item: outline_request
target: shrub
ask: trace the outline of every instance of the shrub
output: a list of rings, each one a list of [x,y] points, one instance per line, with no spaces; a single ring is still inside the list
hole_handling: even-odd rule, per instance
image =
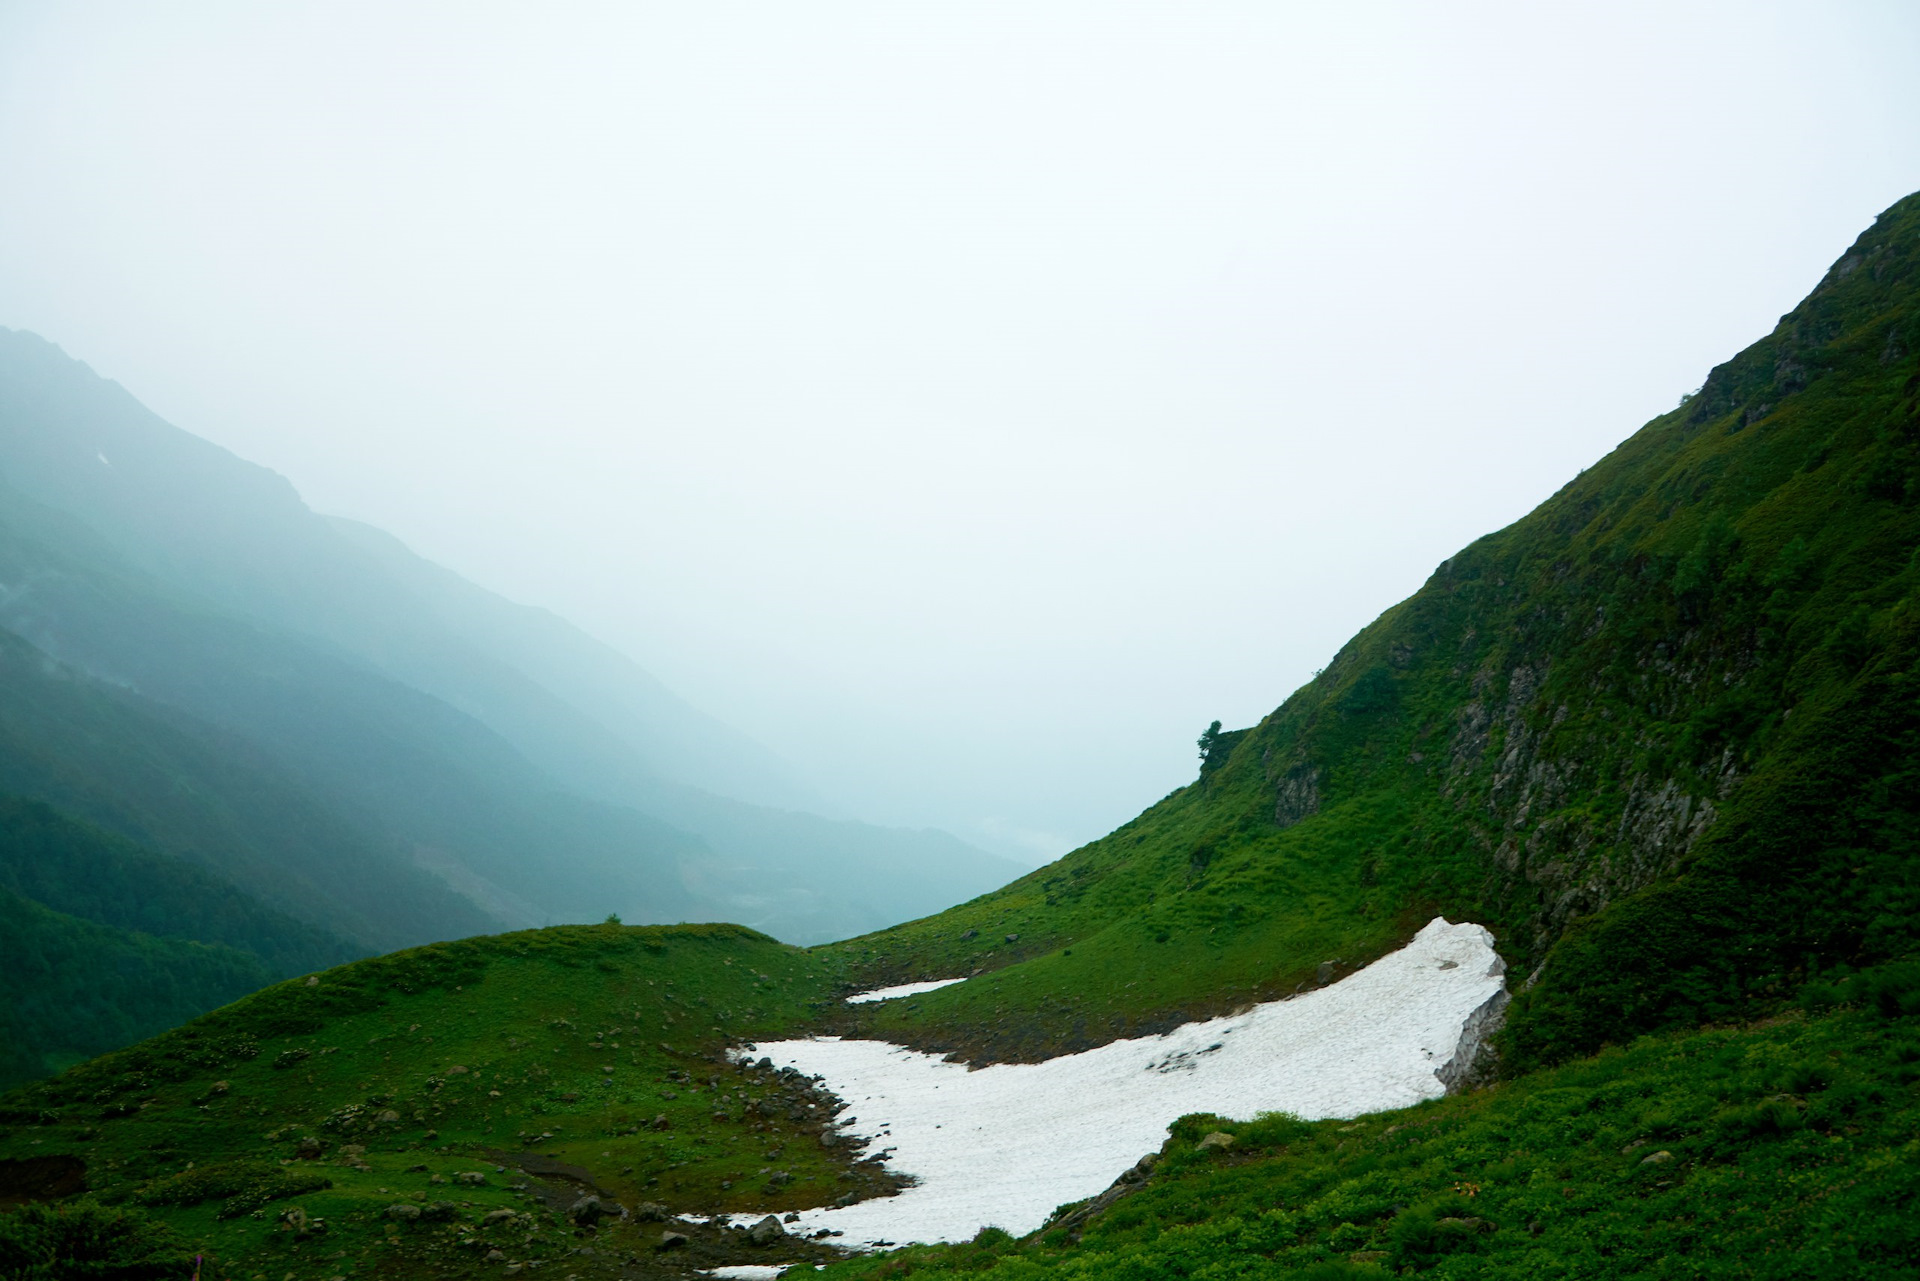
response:
[[[87,1199],[53,1206],[32,1203],[0,1216],[0,1276],[10,1281],[64,1281],[68,1278],[87,1278],[91,1281],[184,1281],[193,1271],[193,1258],[168,1227],[137,1211],[107,1208]]]

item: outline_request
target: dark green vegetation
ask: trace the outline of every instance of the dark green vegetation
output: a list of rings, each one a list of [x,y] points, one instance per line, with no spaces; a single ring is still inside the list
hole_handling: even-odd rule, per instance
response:
[[[180,1028],[9,1094],[0,1113],[0,1193],[11,1163],[52,1156],[78,1158],[93,1202],[147,1216],[220,1259],[274,1274],[412,1276],[475,1266],[495,1247],[520,1260],[553,1259],[586,1245],[599,1253],[567,1261],[584,1275],[617,1275],[632,1255],[651,1260],[661,1223],[578,1227],[564,1212],[587,1191],[617,1198],[629,1208],[656,1201],[669,1213],[793,1209],[890,1187],[880,1170],[818,1142],[832,1107],[805,1082],[726,1063],[723,1046],[805,1022],[838,980],[833,963],[737,926],[627,927],[610,925],[541,930],[423,947],[281,983]],[[745,1248],[685,1224],[694,1239],[683,1257],[709,1266]],[[400,1202],[429,1208],[420,1219],[395,1220],[387,1210]],[[793,1244],[786,1257],[825,1250]]]
[[[53,910],[123,930],[230,946],[256,955],[276,978],[334,965],[354,955],[343,942],[256,902],[224,881],[191,864],[154,855],[112,834],[66,819],[42,803],[0,798],[0,886]]]
[[[200,867],[147,852],[119,837],[64,818],[40,802],[0,799],[0,972],[7,979],[0,993],[0,1086],[12,1086],[162,1031],[280,978],[337,962],[355,953],[346,943],[271,909]]]
[[[803,953],[737,927],[555,929],[418,949],[278,985],[179,1029],[6,1097],[0,1175],[63,1197],[80,1162],[105,1217],[134,1205],[180,1240],[210,1245],[225,1276],[492,1275],[515,1260],[550,1261],[578,1274],[652,1276],[749,1257],[735,1235],[707,1231],[678,1255],[652,1253],[639,1229],[568,1227],[553,1211],[586,1186],[683,1210],[779,1210],[884,1189],[880,1172],[808,1140],[831,1105],[791,1081],[724,1063],[724,1044],[811,1029],[859,1030],[981,1057],[1041,1057],[1321,983],[1397,946],[1436,912],[1491,926],[1518,982],[1495,1086],[1389,1115],[1315,1124],[1187,1118],[1139,1188],[1016,1243],[1004,1236],[838,1264],[854,1277],[1655,1276],[1920,1276],[1920,831],[1920,196],[1885,213],[1781,326],[1523,520],[1458,554],[1257,727],[1206,732],[1200,777],[1113,834],[1007,887],[928,919]],[[840,1006],[845,987],[963,974],[975,981],[882,1006]],[[432,1213],[383,1219],[395,1197]]]
[[[1780,1279],[1911,1277],[1920,1269],[1920,1029],[1911,1018],[1886,1018],[1867,1008],[1811,1020],[1794,1014],[1754,1028],[1651,1037],[1584,1061],[1396,1113],[1309,1125],[1282,1115],[1236,1124],[1198,1115],[1177,1123],[1148,1182],[1084,1225],[1053,1227],[1020,1242],[992,1233],[969,1246],[909,1249],[832,1268],[827,1276],[868,1279],[977,1277],[984,1281],[1084,1278],[1105,1281],[1303,1277],[1561,1278],[1634,1276]],[[1196,1146],[1212,1131],[1235,1136],[1225,1151]]]

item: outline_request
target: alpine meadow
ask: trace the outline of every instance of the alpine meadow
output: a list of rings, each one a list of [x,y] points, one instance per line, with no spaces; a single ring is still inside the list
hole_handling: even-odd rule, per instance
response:
[[[0,944],[8,986],[0,1014],[0,1277],[144,1278],[741,1277],[1088,1279],[1920,1276],[1920,194],[1882,213],[1779,325],[1517,522],[1458,551],[1255,726],[1207,730],[1197,777],[1105,836],[1025,876],[950,837],[810,816],[773,763],[559,620],[505,604],[368,529],[314,515],[266,473],[170,427],[36,337],[5,335],[0,612]],[[993,1132],[997,1096],[1034,1104],[1030,1127],[1118,1127],[1123,1097],[1216,1100],[1151,1123],[1152,1142],[1068,1177],[1080,1140]],[[908,1208],[1007,1184],[1058,1209],[954,1232],[916,1226]],[[1314,1093],[1338,1068],[1274,1066],[1290,1038],[1349,1037],[1356,1093]],[[911,1157],[961,1122],[981,1128],[939,1177]],[[293,594],[269,565],[303,566]]]

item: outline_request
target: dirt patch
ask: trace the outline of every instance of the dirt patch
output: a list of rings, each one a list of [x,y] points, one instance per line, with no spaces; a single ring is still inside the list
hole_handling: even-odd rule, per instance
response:
[[[87,1190],[85,1162],[76,1156],[50,1155],[20,1159],[0,1159],[0,1205],[15,1205],[33,1201],[59,1200]]]

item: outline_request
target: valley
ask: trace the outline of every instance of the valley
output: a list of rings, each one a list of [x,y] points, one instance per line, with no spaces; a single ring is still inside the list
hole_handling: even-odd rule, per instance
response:
[[[110,630],[49,588],[43,630],[9,642],[8,784],[46,809],[19,812],[105,866],[175,857],[244,890],[235,920],[301,919],[303,951],[241,953],[254,927],[161,948],[151,918],[111,914],[55,878],[7,880],[171,955],[193,943],[276,981],[122,1049],[26,1066],[0,1117],[0,1276],[92,1251],[106,1276],[219,1278],[684,1277],[787,1264],[827,1278],[1847,1277],[1920,1275],[1920,407],[1920,195],[1883,212],[1778,326],[1520,520],[1461,549],[1255,726],[1206,733],[1197,777],[1115,831],[1028,875],[952,891],[902,924],[783,941],[748,925],[687,923],[732,894],[670,870],[722,829],[638,807],[686,783],[652,777],[628,792],[581,763],[566,789],[548,731],[583,711],[476,658],[458,711],[336,628],[326,647],[195,613],[206,638],[135,688],[103,681]],[[584,920],[516,931],[404,852],[435,841],[490,885]],[[330,680],[359,700],[333,746],[295,743],[314,691]],[[112,597],[151,621],[190,613],[150,577]],[[290,841],[326,842],[309,891],[283,892]],[[584,923],[619,892],[678,923]],[[864,855],[840,845],[839,882],[792,879],[810,895],[852,894]],[[898,867],[943,842],[871,833]],[[538,835],[566,836],[567,860],[523,862]],[[548,719],[512,730],[505,690]],[[292,833],[274,796],[318,817]],[[221,807],[178,803],[223,786]],[[415,656],[461,638],[434,630]]]

